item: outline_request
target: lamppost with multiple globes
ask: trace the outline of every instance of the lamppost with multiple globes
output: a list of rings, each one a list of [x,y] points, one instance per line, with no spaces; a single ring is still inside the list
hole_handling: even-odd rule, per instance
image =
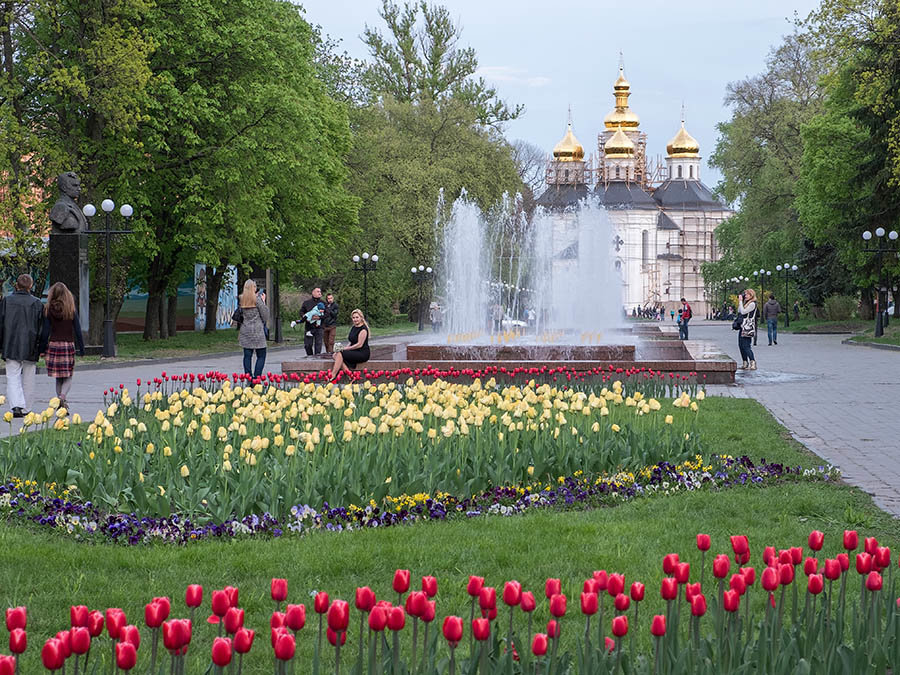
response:
[[[785,302],[785,327],[790,327],[790,314],[789,291],[789,287],[788,283],[791,272],[797,273],[798,265],[792,265],[788,263],[784,263],[783,265],[777,265],[775,270],[784,272],[785,288],[785,294],[784,298]]]
[[[883,254],[889,254],[900,255],[895,245],[898,239],[898,232],[892,229],[887,235],[888,244],[883,243],[886,233],[884,227],[877,227],[874,234],[877,238],[874,248],[869,245],[873,238],[872,232],[867,230],[861,236],[866,243],[865,252],[876,255],[879,283],[877,287],[877,301],[878,309],[875,322],[875,337],[882,337],[884,328],[888,323],[887,308],[887,294],[890,283],[884,283],[882,278],[883,274]]]
[[[377,267],[378,255],[371,255],[367,252],[363,252],[362,255],[354,255],[352,259],[354,263],[354,271],[362,271],[364,280],[363,293],[363,311],[368,321],[367,292],[367,274],[375,271]]]
[[[93,230],[89,228],[85,233],[105,236],[106,278],[106,293],[103,346],[103,357],[114,357],[116,353],[114,323],[111,316],[111,236],[117,234],[131,234],[132,230],[125,229],[115,230],[111,229],[111,216],[115,206],[113,200],[106,198],[101,203],[101,208],[105,215],[103,230]],[[119,210],[120,215],[128,220],[133,214],[133,208],[128,204],[123,204]],[[96,215],[96,207],[89,203],[84,206],[82,210],[85,216],[90,219]]]
[[[426,282],[434,270],[429,266],[420,265],[410,268],[418,287],[418,331],[424,331],[424,326],[423,288]]]

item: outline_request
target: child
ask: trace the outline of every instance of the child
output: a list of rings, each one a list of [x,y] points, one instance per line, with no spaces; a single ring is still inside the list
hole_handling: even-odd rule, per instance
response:
[[[308,323],[313,323],[317,326],[321,326],[321,322],[324,315],[325,306],[323,302],[320,302],[303,316]]]

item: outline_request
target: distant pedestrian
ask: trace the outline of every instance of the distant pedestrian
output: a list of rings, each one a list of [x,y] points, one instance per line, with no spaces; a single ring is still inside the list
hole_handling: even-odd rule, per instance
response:
[[[43,328],[41,334],[39,352],[45,355],[47,375],[56,379],[55,387],[60,409],[69,409],[67,398],[72,384],[76,351],[79,356],[84,356],[84,345],[81,327],[73,295],[64,283],[58,282],[51,286],[44,312]]]
[[[684,297],[679,300],[682,304],[682,308],[680,312],[681,319],[680,328],[680,339],[685,340],[689,340],[688,326],[689,322],[692,317],[692,312],[691,307]]]
[[[799,320],[800,316],[800,310],[799,301],[795,300],[793,307],[794,321]]]
[[[670,314],[673,321],[675,320],[675,311],[673,308],[671,311],[670,309]]]
[[[328,381],[333,381],[341,371],[349,373],[358,365],[367,362],[370,357],[369,341],[370,330],[360,309],[354,309],[350,314],[352,325],[348,337],[348,347],[334,354],[334,365]]]
[[[265,292],[257,293],[257,285],[252,279],[248,279],[245,283],[239,299],[239,304],[241,319],[239,326],[239,343],[243,350],[243,359],[244,373],[255,378],[261,376],[265,365],[267,352],[266,325],[269,319],[269,310],[265,302]],[[252,362],[254,351],[256,356],[255,369]]]
[[[441,331],[443,320],[443,308],[438,302],[434,301],[430,303],[429,312],[429,316],[433,332],[437,333]]]
[[[762,315],[767,325],[768,345],[777,345],[777,321],[778,315],[782,310],[780,305],[775,298],[774,293],[769,293],[769,299],[763,307]]]
[[[301,313],[305,326],[305,334],[304,345],[307,356],[317,355],[322,353],[324,332],[322,321],[325,312],[312,312],[322,302],[322,290],[317,287],[312,290],[310,298],[303,302],[301,306]]]
[[[335,302],[334,295],[330,293],[326,295],[325,302],[323,324],[323,333],[324,351],[329,354],[333,353],[334,349],[336,329],[338,320],[339,305]]]
[[[24,417],[33,398],[39,337],[43,321],[43,307],[41,301],[32,295],[33,279],[29,274],[20,274],[16,280],[14,292],[0,301],[0,347],[6,363],[7,385],[7,398],[14,417]]]
[[[738,342],[741,355],[743,360],[742,369],[756,370],[757,366],[754,354],[752,350],[752,340],[756,333],[758,311],[755,292],[753,289],[746,289],[740,296],[738,308],[739,333]]]

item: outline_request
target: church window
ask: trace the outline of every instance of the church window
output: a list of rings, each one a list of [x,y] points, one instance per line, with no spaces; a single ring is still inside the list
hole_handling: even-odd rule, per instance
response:
[[[565,172],[565,181],[568,182],[569,178],[569,169],[566,169]]]
[[[649,232],[645,229],[642,233],[642,264],[647,265],[650,260],[650,243]]]
[[[679,179],[683,177],[682,172],[682,166],[680,165],[679,164],[677,172],[677,176]]]
[[[615,171],[615,175],[617,179],[618,178],[620,177],[620,168],[617,164]]]
[[[690,166],[689,169],[689,177],[692,178],[694,177],[693,166]]]

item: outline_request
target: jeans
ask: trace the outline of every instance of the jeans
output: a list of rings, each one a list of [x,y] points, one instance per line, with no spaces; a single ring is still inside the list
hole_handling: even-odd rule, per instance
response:
[[[767,324],[768,340],[770,344],[777,341],[777,318],[773,319],[766,319]]]
[[[304,345],[307,356],[322,354],[323,348],[323,328],[321,327],[307,328],[308,335],[305,335],[304,340]]]
[[[27,413],[30,409],[28,403],[33,401],[36,369],[36,362],[30,361],[20,361],[8,359],[6,363],[7,385],[7,397],[10,408],[20,408]]]
[[[324,351],[329,354],[333,353],[336,333],[336,326],[332,326],[324,327],[323,331],[324,345]]]
[[[738,341],[741,356],[744,361],[754,361],[755,357],[752,348],[752,337],[739,336]]]
[[[689,340],[688,333],[688,324],[690,320],[690,317],[686,319],[682,318],[679,328],[679,336],[681,340]]]
[[[267,349],[265,348],[254,349],[250,348],[243,348],[243,362],[245,374],[255,377],[261,377],[265,365]],[[254,350],[256,353],[256,359],[255,370],[251,370],[252,358]]]

